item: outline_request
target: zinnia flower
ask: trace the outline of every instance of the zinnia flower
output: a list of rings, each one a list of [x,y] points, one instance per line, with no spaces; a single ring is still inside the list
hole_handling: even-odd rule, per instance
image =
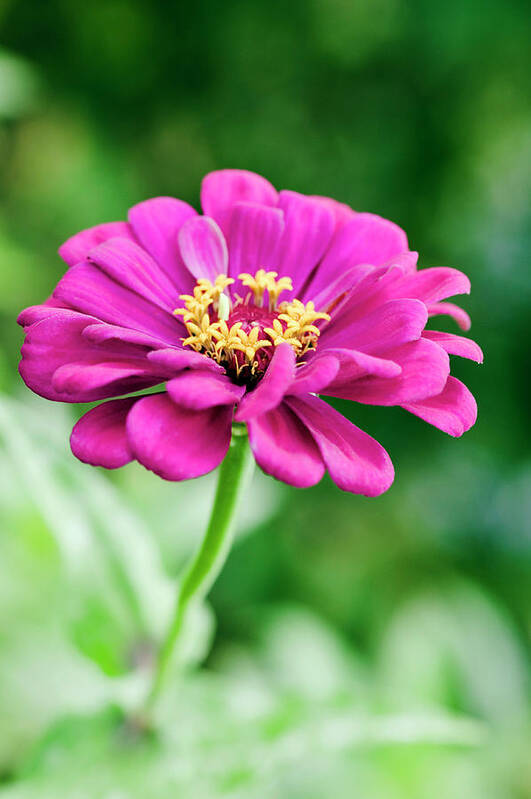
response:
[[[19,319],[26,333],[19,373],[35,393],[54,401],[90,403],[115,398],[92,407],[75,425],[71,438],[72,453],[86,463],[115,469],[135,459],[168,481],[200,477],[218,466],[228,451],[233,422],[245,423],[255,460],[266,473],[297,487],[317,484],[326,470],[341,489],[370,496],[381,494],[392,484],[394,473],[390,457],[381,445],[317,396],[331,396],[371,405],[398,405],[451,435],[460,437],[476,420],[476,402],[466,387],[450,374],[449,354],[481,361],[480,347],[465,337],[425,329],[428,318],[446,313],[466,330],[470,323],[465,312],[445,299],[469,291],[469,279],[459,271],[444,267],[417,270],[417,253],[409,251],[406,233],[392,222],[370,213],[359,213],[331,199],[275,190],[265,178],[247,171],[223,170],[205,176],[200,194],[204,216],[179,199],[160,197],[141,202],[129,211],[128,221],[98,225],[71,237],[58,250],[69,268],[48,301],[23,311]],[[145,391],[162,385],[157,393]]]

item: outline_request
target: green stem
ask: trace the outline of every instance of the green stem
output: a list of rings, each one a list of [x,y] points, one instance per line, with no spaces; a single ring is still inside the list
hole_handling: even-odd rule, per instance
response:
[[[220,468],[216,494],[208,526],[203,541],[181,580],[173,616],[168,631],[160,649],[147,701],[147,709],[152,708],[160,693],[190,605],[204,598],[218,575],[228,555],[232,541],[235,513],[248,475],[254,463],[249,449],[247,433],[244,427],[235,425],[229,450]]]

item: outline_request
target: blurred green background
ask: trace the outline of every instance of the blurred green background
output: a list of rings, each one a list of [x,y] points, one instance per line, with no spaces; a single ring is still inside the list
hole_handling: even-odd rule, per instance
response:
[[[336,799],[521,799],[531,796],[529,670],[531,611],[531,460],[529,446],[530,237],[529,208],[531,136],[529,10],[523,0],[357,0],[232,0],[174,4],[160,0],[9,2],[0,2],[0,322],[2,328],[0,426],[0,797],[8,799],[157,799],[171,796]],[[214,485],[212,476],[183,485],[166,484],[134,464],[110,475],[75,462],[68,449],[68,432],[82,408],[55,405],[29,395],[15,372],[22,335],[14,321],[19,309],[47,297],[64,269],[56,248],[70,234],[99,222],[123,218],[129,205],[165,193],[196,203],[203,173],[222,167],[250,168],[267,176],[277,187],[333,196],[357,208],[382,214],[404,226],[423,266],[452,265],[470,274],[474,292],[462,302],[474,319],[471,333],[485,350],[485,366],[455,361],[453,368],[478,397],[479,422],[463,439],[454,440],[398,409],[337,405],[388,448],[397,469],[396,483],[384,497],[371,500],[340,493],[327,478],[312,490],[296,491],[257,474],[243,509],[239,538],[208,603],[191,620],[176,672],[160,709],[156,735],[142,736],[125,717],[140,698],[171,603],[174,579],[198,540]]]

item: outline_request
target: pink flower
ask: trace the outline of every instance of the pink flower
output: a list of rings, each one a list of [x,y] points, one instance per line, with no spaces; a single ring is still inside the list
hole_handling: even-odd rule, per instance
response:
[[[233,421],[246,424],[255,459],[266,473],[300,488],[318,483],[326,470],[341,489],[370,496],[381,494],[392,484],[394,473],[390,458],[381,445],[319,398],[318,394],[378,405],[398,405],[451,435],[460,437],[476,420],[476,402],[466,387],[450,374],[449,353],[481,361],[481,349],[468,338],[424,329],[429,316],[450,315],[466,330],[470,325],[466,313],[445,299],[469,291],[469,281],[463,273],[446,267],[417,270],[417,254],[409,250],[405,233],[393,223],[370,213],[359,213],[330,199],[277,190],[265,179],[247,171],[225,170],[207,174],[202,186],[203,217],[185,202],[164,196],[133,206],[127,221],[102,224],[71,237],[58,251],[69,267],[49,300],[22,312],[19,321],[27,332],[19,371],[29,388],[45,398],[66,402],[93,402],[115,397],[89,410],[75,425],[70,441],[75,456],[87,463],[114,469],[135,459],[168,481],[195,478],[217,467],[228,451]],[[163,384],[159,393],[130,395]]]

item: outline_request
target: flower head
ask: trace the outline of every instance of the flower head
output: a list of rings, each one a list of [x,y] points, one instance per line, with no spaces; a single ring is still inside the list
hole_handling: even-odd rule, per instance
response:
[[[255,459],[265,472],[300,488],[317,483],[326,470],[341,489],[372,496],[388,489],[395,473],[383,447],[317,396],[333,396],[365,404],[398,405],[455,437],[471,427],[476,417],[476,403],[465,385],[450,375],[449,353],[481,361],[481,349],[469,338],[425,329],[428,318],[447,313],[466,329],[470,324],[465,312],[445,299],[469,291],[469,280],[459,271],[444,267],[417,270],[417,254],[409,250],[406,235],[398,226],[376,215],[357,212],[331,199],[275,190],[266,179],[246,171],[222,170],[205,176],[201,196],[204,216],[180,200],[164,197],[145,201],[130,209],[128,221],[103,224],[74,235],[58,250],[69,268],[46,303],[25,309],[18,319],[27,332],[19,371],[29,388],[48,399],[69,402],[100,402],[75,424],[70,443],[75,456],[88,463],[114,469],[135,459],[167,480],[195,478],[217,467],[228,451],[233,421],[246,424]],[[160,385],[159,393],[139,393]]]

